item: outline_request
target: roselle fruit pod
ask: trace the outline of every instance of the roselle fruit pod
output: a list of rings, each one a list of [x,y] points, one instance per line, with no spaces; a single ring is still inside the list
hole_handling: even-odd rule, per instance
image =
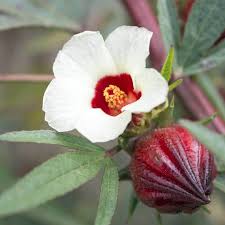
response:
[[[213,186],[212,182],[216,175],[216,169],[213,156],[203,145],[196,140],[188,130],[178,125],[173,125],[173,126],[156,130],[152,133],[146,135],[138,140],[134,146],[134,152],[130,167],[130,171],[135,191],[139,199],[148,206],[153,207],[164,213],[176,213],[180,212],[191,213],[198,209],[201,206],[209,203]]]

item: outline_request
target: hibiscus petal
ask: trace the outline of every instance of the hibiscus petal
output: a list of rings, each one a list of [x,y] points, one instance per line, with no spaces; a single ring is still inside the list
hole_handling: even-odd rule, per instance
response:
[[[85,77],[89,79],[89,74],[87,74],[87,72],[73,61],[71,57],[64,53],[65,52],[61,50],[58,54],[53,65],[53,71],[56,78],[73,79],[73,78],[76,79],[76,77]]]
[[[121,109],[123,110],[127,110],[134,113],[147,112],[149,112],[154,108],[166,101],[168,93],[168,84],[167,82],[162,76],[159,72],[153,69],[144,69],[142,73],[138,76],[136,78],[136,85],[139,91],[141,91],[142,95],[140,99],[135,102],[128,105],[127,105]]]
[[[130,73],[132,76],[144,68],[145,68],[146,64],[146,59],[149,54],[149,49],[150,41],[152,36],[152,32],[146,29],[133,26],[121,26],[114,30],[107,38],[105,42],[106,46],[109,50],[116,64],[117,68],[120,73],[125,73],[123,72]]]
[[[81,76],[85,74],[90,77],[95,81],[104,76],[114,74],[116,73],[116,69],[112,57],[109,52],[105,45],[103,38],[99,32],[86,31],[81,33],[74,35],[64,46],[61,54],[60,52],[54,64],[54,73],[58,76],[69,76],[65,73],[72,67],[71,73],[75,76]],[[62,55],[67,55],[67,60],[65,56]],[[67,67],[67,70],[62,68]]]
[[[61,79],[57,78],[52,80],[47,89],[44,95],[43,102],[43,111],[45,111],[45,119],[51,127],[60,132],[70,131],[76,128],[77,122],[81,115],[86,109],[90,107],[91,98],[93,95],[94,90],[90,86],[89,82],[81,78],[77,79]]]
[[[105,113],[100,109],[96,109],[92,108],[87,111],[87,112],[83,114],[82,118],[78,122],[76,127],[79,132],[91,141],[94,142],[106,142],[112,140],[116,138],[121,134],[123,133],[131,119],[131,113],[127,111],[128,112],[123,112],[120,114],[116,116],[111,116]]]

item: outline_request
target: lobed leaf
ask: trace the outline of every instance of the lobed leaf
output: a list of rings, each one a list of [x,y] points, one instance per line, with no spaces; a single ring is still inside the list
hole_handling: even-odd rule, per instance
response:
[[[11,132],[0,135],[0,141],[17,142],[23,142],[40,143],[47,144],[60,145],[69,148],[81,150],[94,151],[103,151],[105,150],[101,147],[92,143],[86,139],[81,137],[79,137],[69,134],[63,133],[59,133],[54,131],[48,130],[35,130],[33,131],[25,131]]]
[[[207,55],[202,58],[197,62],[193,64],[192,64],[184,69],[184,74],[187,75],[191,75],[209,70],[225,62],[225,56],[224,58],[225,52],[225,41],[223,41],[217,46],[208,51]]]
[[[175,48],[171,47],[166,59],[166,60],[161,71],[162,76],[168,81],[169,81],[171,77],[173,64],[174,54],[174,49]]]
[[[61,196],[70,191],[80,186],[97,175],[102,166],[104,162],[104,153],[99,153],[89,152],[87,153],[78,151],[76,152],[68,152],[57,156],[49,160],[36,168],[23,178],[9,190],[7,190],[0,195],[0,217],[6,216],[12,214],[17,213],[31,209],[57,197]]]
[[[53,27],[62,29],[66,29],[72,31],[78,31],[81,27],[79,23],[76,23],[76,20],[73,15],[74,11],[79,5],[79,0],[69,0],[65,5],[64,1],[58,0],[48,0],[44,1],[34,0],[1,0],[0,9],[0,30],[3,30],[15,28],[31,26],[46,27]]]
[[[225,120],[225,104],[224,100],[221,96],[217,89],[217,88],[213,83],[211,79],[206,75],[198,75],[200,76],[196,76],[196,80],[199,85],[201,86],[205,93],[216,108],[221,117]]]
[[[106,165],[104,173],[101,187],[101,191],[98,209],[96,218],[95,223],[95,225],[109,225],[110,223],[116,207],[117,201],[118,189],[119,183],[119,179],[117,167],[111,159],[107,159]]]
[[[218,163],[217,164],[218,170],[222,170],[221,171],[225,169],[225,147],[224,149],[225,143],[225,136],[212,131],[200,124],[186,120],[180,120],[179,123],[185,127],[203,144],[212,152],[213,152]]]
[[[182,59],[181,65],[185,68],[199,61],[206,52],[216,41],[220,37],[221,33],[225,30],[225,1],[217,0],[199,0],[194,3],[191,11],[187,24],[186,24],[184,36],[182,45],[180,58]]]
[[[25,27],[36,27],[53,28],[62,29],[73,33],[79,32],[83,29],[83,25],[87,23],[89,28],[92,29],[100,26],[102,33],[108,34],[112,27],[118,26],[121,21],[126,21],[126,15],[123,10],[119,1],[105,0],[95,0],[93,1],[87,0],[21,0],[1,0],[0,7],[0,31],[9,29]],[[113,17],[110,15],[114,15]]]
[[[169,51],[170,47],[174,45],[175,51],[175,57],[174,62],[176,67],[178,63],[178,50],[181,37],[180,32],[179,21],[176,8],[176,4],[175,4],[174,0],[169,0],[171,1],[165,0],[158,0],[157,9],[158,7],[158,16],[160,28],[163,35],[163,40],[167,51]]]

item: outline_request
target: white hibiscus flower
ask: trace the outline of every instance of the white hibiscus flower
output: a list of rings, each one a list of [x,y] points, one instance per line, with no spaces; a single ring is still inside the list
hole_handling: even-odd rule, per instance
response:
[[[105,142],[116,138],[123,133],[132,118],[132,113],[142,113],[151,111],[152,109],[166,101],[168,92],[168,85],[166,81],[159,72],[153,69],[146,68],[146,59],[149,54],[149,47],[152,34],[148,29],[131,26],[121,26],[112,32],[104,42],[103,38],[99,32],[86,31],[75,35],[65,44],[63,48],[58,54],[54,63],[53,68],[55,78],[50,83],[44,95],[43,102],[43,111],[45,111],[45,119],[51,127],[60,132],[70,131],[76,129],[92,142]]]

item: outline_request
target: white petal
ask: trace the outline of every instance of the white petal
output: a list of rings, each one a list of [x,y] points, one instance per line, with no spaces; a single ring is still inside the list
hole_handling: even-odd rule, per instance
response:
[[[112,57],[109,52],[105,45],[103,38],[99,32],[86,31],[81,33],[74,35],[64,46],[62,50],[63,54],[67,55],[74,63],[72,66],[68,59],[66,63],[62,60],[57,60],[54,67],[57,68],[61,67],[57,64],[59,63],[68,64],[69,68],[70,68],[79,73],[72,73],[76,76],[80,76],[84,73],[89,75],[95,81],[104,76],[114,74],[116,73],[116,69]],[[57,69],[55,69],[55,73],[58,73]],[[64,68],[64,65],[60,66]]]
[[[146,29],[133,26],[121,26],[115,30],[107,37],[106,42],[106,46],[109,50],[113,58],[119,72],[126,72],[131,74],[131,75],[136,73],[145,68],[146,64],[146,59],[149,54],[149,49],[150,41],[152,36],[152,32]]]
[[[137,101],[126,106],[121,109],[123,110],[127,110],[134,113],[145,112],[149,112],[154,108],[166,101],[168,93],[168,84],[167,82],[162,76],[159,72],[153,69],[144,69],[142,73],[138,76],[136,78],[136,85],[138,89],[142,94],[141,98]]]
[[[85,77],[89,79],[90,80],[89,74],[86,72],[78,65],[72,60],[70,56],[66,55],[63,51],[59,51],[58,55],[57,56],[53,65],[53,70],[55,77],[59,78],[68,79],[76,79],[76,77]]]
[[[44,95],[43,102],[43,111],[45,111],[45,119],[51,127],[60,132],[69,131],[75,129],[78,120],[83,112],[88,108],[90,108],[91,96],[92,98],[94,92],[87,81],[82,79],[61,79],[57,78],[52,80],[47,89]]]
[[[83,135],[91,141],[94,142],[106,142],[112,140],[116,138],[121,134],[123,133],[131,119],[131,113],[129,112],[123,112],[117,116],[114,117],[106,114],[100,109],[94,109],[92,108],[86,112],[79,121],[77,125],[77,130]]]

